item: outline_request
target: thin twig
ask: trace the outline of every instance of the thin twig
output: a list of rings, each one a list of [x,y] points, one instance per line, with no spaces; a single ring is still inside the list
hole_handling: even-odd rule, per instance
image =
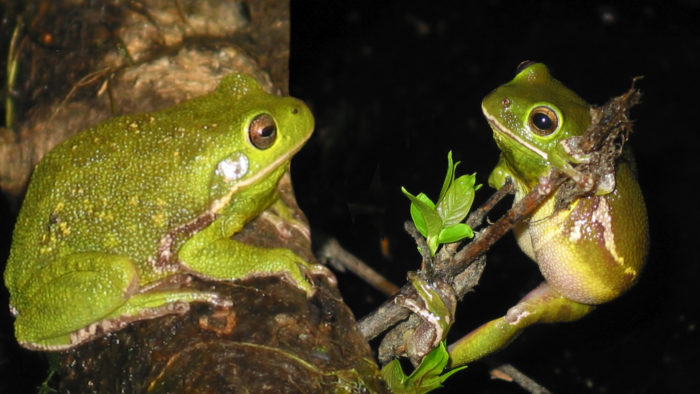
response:
[[[418,246],[419,251],[422,257],[422,263],[420,268],[430,270],[432,275],[432,265],[433,260],[430,254],[429,248],[427,244],[426,240],[411,221],[404,221],[404,229],[414,240]]]
[[[550,394],[551,392],[521,372],[510,364],[502,364],[497,367],[492,369],[491,374],[493,378],[514,382],[530,393],[535,394]]]
[[[511,179],[507,177],[505,185],[491,195],[485,203],[470,213],[465,222],[469,226],[474,229],[482,225],[487,215],[501,200],[514,191],[514,185]],[[453,256],[462,242],[455,242],[444,246],[439,252],[439,260],[443,260],[448,256]]]
[[[381,275],[354,255],[343,248],[335,238],[331,238],[325,242],[317,254],[320,259],[329,259],[336,263],[340,264],[372,286],[386,295],[391,296],[395,294],[399,291],[399,287]]]

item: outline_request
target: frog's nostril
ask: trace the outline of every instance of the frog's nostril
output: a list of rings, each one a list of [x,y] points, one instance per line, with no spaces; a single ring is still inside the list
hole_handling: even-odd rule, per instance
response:
[[[502,106],[503,104],[504,109],[508,109],[511,103],[509,99],[506,97],[504,97],[502,101]]]

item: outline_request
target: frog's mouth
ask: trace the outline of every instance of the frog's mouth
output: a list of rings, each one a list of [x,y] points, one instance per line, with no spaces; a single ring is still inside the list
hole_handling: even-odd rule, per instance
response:
[[[496,118],[489,115],[482,107],[483,113],[487,120],[493,131],[514,141],[521,146],[539,156],[544,160],[548,160],[548,155],[543,151],[517,135],[511,132],[500,123]]]
[[[235,186],[230,189],[227,194],[218,199],[214,200],[210,205],[209,212],[216,214],[228,204],[232,197],[234,195],[238,192],[266,177],[281,166],[290,161],[293,155],[295,155],[303,146],[310,137],[313,132],[309,132],[308,134],[284,153],[268,164],[265,168],[249,177],[235,184]]]

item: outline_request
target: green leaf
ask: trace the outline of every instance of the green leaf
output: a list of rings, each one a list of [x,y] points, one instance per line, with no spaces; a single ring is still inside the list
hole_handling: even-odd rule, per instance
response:
[[[466,368],[467,367],[466,365],[460,367],[454,368],[446,372],[439,377],[440,381],[441,384],[445,382],[449,377],[458,372]],[[443,385],[439,386],[442,387],[442,386]]]
[[[470,175],[463,175],[458,178],[450,185],[442,199],[438,201],[436,208],[442,219],[445,226],[461,222],[467,215],[474,199],[474,192],[475,174]]]
[[[475,186],[475,174],[461,176],[455,179],[456,169],[460,162],[454,163],[452,157],[452,150],[448,154],[448,168],[437,203],[433,203],[423,192],[415,196],[402,187],[402,191],[411,201],[410,211],[415,227],[426,240],[431,255],[435,255],[440,244],[456,241],[463,238],[473,236],[473,232],[468,227],[462,226],[452,227],[465,219],[473,202],[475,190],[479,189],[481,185]]]
[[[450,226],[443,228],[440,233],[438,237],[438,241],[440,244],[451,243],[456,242],[465,238],[473,238],[474,234],[472,228],[464,223],[457,223]]]
[[[413,199],[410,208],[410,213],[415,226],[424,237],[426,237],[430,234],[426,220],[426,214],[429,219],[434,215],[435,205],[425,193],[420,193],[415,198],[420,202],[414,204]]]
[[[443,341],[427,355],[417,369],[411,374],[411,378],[414,378],[414,375],[423,377],[420,380],[420,387],[426,390],[420,392],[428,392],[441,387],[443,382],[450,376],[456,372],[466,368],[466,365],[449,371],[446,373],[441,375],[441,373],[447,365],[449,361],[449,353],[448,353],[445,345],[445,341]]]
[[[454,373],[465,368],[465,366],[451,370],[441,375],[449,360],[449,355],[446,349],[445,342],[443,341],[425,357],[419,366],[412,372],[410,376],[406,376],[401,367],[399,362],[395,359],[391,362],[383,367],[381,371],[384,378],[391,390],[395,393],[403,393],[420,394],[429,392],[442,387],[442,383]]]
[[[442,227],[442,221],[435,208],[435,205],[425,194],[421,193],[417,196],[415,196],[402,187],[402,192],[408,197],[411,202],[411,214],[414,224],[423,237],[436,237],[439,233]]]
[[[440,374],[447,364],[449,357],[443,342],[441,344],[430,352],[412,374],[410,377],[417,383],[416,386],[427,389],[427,392],[441,387]]]
[[[452,151],[448,151],[448,166],[447,171],[438,199],[439,202],[442,199],[448,188],[452,183],[454,179],[454,173],[459,162],[453,165]]]
[[[392,390],[395,392],[407,392],[405,391],[397,390],[399,388],[404,388],[408,379],[404,372],[398,359],[394,359],[384,366],[381,370],[382,375],[385,381],[390,388],[398,388]]]
[[[439,246],[439,240],[438,242],[439,233],[437,234],[432,234],[427,237],[426,238],[426,243],[428,247],[431,257],[434,256]]]

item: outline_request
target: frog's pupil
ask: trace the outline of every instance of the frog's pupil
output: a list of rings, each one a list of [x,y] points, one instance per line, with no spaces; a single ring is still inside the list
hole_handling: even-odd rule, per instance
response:
[[[541,113],[538,113],[533,116],[533,123],[538,129],[543,130],[549,130],[553,127],[553,122],[551,118],[550,117],[546,115]]]
[[[261,137],[265,137],[265,138],[269,137],[273,134],[275,133],[275,126],[271,125],[266,127],[261,130],[260,135]]]

